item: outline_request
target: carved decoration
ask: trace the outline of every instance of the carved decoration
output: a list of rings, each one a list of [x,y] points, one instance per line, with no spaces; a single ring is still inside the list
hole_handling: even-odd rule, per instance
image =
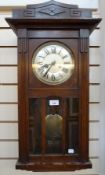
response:
[[[81,53],[87,53],[89,48],[88,47],[89,43],[88,42],[89,34],[89,30],[87,29],[80,29],[80,39],[81,37],[80,42],[80,49]]]
[[[24,12],[24,17],[34,17],[35,15],[35,10],[33,9],[28,9],[24,10],[23,14]]]
[[[53,0],[51,0],[51,1],[43,3],[32,5],[28,5],[27,4],[26,9],[24,9],[14,10],[13,15],[14,18],[18,18],[16,17],[23,18],[43,18],[41,19],[48,18],[56,18],[56,17],[61,19],[62,18],[68,19],[73,18],[91,18],[92,14],[92,11],[88,9],[81,9],[77,7],[79,6],[75,5],[66,4],[58,2],[57,2]]]
[[[67,4],[55,1],[56,0],[51,0],[48,2],[41,3],[39,4],[35,4],[27,5],[27,8],[32,9],[37,9],[35,8],[39,9],[37,8],[51,7],[53,5],[60,7],[64,7],[66,10],[67,8],[70,9],[74,8],[72,9],[78,8],[78,5]]]
[[[80,49],[81,53],[87,53],[88,51],[88,39],[86,38],[81,38],[80,43]]]
[[[39,12],[45,14],[50,15],[48,16],[53,16],[63,13],[65,13],[65,11],[61,8],[55,6],[51,6],[49,9],[49,7],[41,9]]]
[[[25,38],[19,38],[18,45],[18,50],[20,54],[24,53],[23,54],[27,53],[27,39]]]
[[[73,17],[80,17],[81,15],[81,11],[77,9],[71,9],[70,12],[71,10],[70,16]]]
[[[19,53],[21,53],[25,54],[27,51],[27,46],[28,48],[27,41],[27,29],[18,29],[18,49]]]

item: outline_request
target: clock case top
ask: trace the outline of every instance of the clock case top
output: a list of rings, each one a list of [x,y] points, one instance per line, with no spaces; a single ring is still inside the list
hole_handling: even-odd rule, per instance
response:
[[[17,9],[13,10],[13,17],[11,18],[6,18],[6,20],[19,37],[19,34],[18,29],[55,29],[78,29],[88,29],[90,33],[92,32],[97,25],[101,20],[101,19],[92,18],[92,10],[90,9],[82,9],[77,7],[79,6],[75,5],[65,4],[52,0],[47,2],[33,5],[27,5],[26,8]]]
[[[88,168],[92,166],[89,160],[88,139],[88,122],[89,118],[88,113],[88,108],[89,92],[88,88],[89,82],[89,75],[88,77],[89,69],[88,65],[89,59],[89,36],[99,23],[101,19],[92,18],[92,10],[88,9],[81,9],[76,5],[72,5],[60,3],[52,0],[48,2],[39,4],[31,5],[27,5],[26,8],[13,10],[13,18],[6,18],[6,20],[9,24],[16,34],[18,38],[18,83],[19,81],[18,90],[18,95],[19,117],[19,158],[18,162],[16,166],[17,169],[22,169],[36,171],[69,171]],[[29,143],[28,122],[27,99],[30,97],[39,96],[43,97],[48,96],[51,94],[56,96],[58,93],[62,96],[66,97],[71,95],[81,97],[81,106],[82,104],[81,113],[80,126],[81,134],[79,135],[80,141],[80,156],[68,158],[68,156],[44,156],[43,154],[39,157],[29,157]],[[64,83],[61,88],[58,85],[58,89],[50,88],[46,85],[42,84],[43,90],[41,90],[40,82],[35,90],[35,84],[31,82],[33,82],[34,78],[30,67],[31,63],[29,58],[31,57],[34,52],[34,47],[39,41],[39,45],[51,41],[58,41],[68,45],[73,49],[76,55],[75,59],[76,59],[78,65],[74,74],[69,81]],[[78,55],[81,61],[78,61]],[[80,77],[77,76],[80,71]],[[70,81],[73,83],[69,86]],[[30,81],[30,75],[32,78]],[[48,88],[47,92],[45,88]],[[78,91],[80,87],[81,91]]]

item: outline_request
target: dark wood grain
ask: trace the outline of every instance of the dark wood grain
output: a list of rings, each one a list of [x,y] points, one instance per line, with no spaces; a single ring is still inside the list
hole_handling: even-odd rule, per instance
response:
[[[90,168],[92,167],[91,163],[89,160],[89,35],[96,27],[101,20],[102,19],[98,19],[92,18],[91,10],[87,9],[81,9],[74,5],[68,5],[54,1],[48,2],[36,5],[29,5],[24,9],[14,10],[12,18],[7,18],[6,20],[17,35],[18,39],[18,102],[19,130],[19,158],[15,168],[20,169],[34,171],[69,171]],[[61,84],[55,86],[47,85],[38,80],[34,74],[32,68],[32,60],[33,56],[36,51],[42,44],[50,42],[50,41],[62,43],[71,50],[72,54],[73,54],[75,67],[72,76],[68,80]],[[47,146],[46,135],[46,124],[45,119],[47,114],[48,104],[48,99],[59,99],[61,104],[57,107],[53,107],[50,109],[61,115],[63,119],[62,132],[62,137],[61,142],[62,152],[58,154],[53,154],[53,151],[50,155],[46,150]],[[29,144],[30,136],[29,131],[30,129],[29,118],[36,117],[33,121],[35,121],[36,123],[32,125],[35,127],[37,122],[36,111],[33,116],[30,116],[30,100],[35,100],[40,99],[41,101],[40,111],[41,117],[41,153],[37,154],[34,152],[30,152],[30,142]],[[77,113],[73,113],[73,111],[69,114],[70,109],[70,105],[68,105],[68,98],[78,98],[79,104],[79,108]],[[69,146],[74,144],[77,151],[73,154],[68,153]],[[49,141],[51,147],[52,140]],[[38,109],[33,109],[34,112]],[[36,140],[33,138],[33,142]]]

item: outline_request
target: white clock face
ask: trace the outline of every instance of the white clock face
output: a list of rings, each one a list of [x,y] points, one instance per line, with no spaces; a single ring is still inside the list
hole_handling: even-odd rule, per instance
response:
[[[42,82],[46,84],[53,85],[57,85],[62,83],[68,80],[71,76],[73,72],[74,68],[74,61],[72,52],[64,45],[58,42],[49,42],[46,44],[44,44],[37,49],[33,56],[32,63],[32,65],[33,71],[36,77]]]

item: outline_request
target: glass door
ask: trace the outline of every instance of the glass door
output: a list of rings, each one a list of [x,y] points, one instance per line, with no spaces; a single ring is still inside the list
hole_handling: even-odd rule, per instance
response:
[[[79,147],[79,98],[75,97],[66,98],[54,97],[50,97],[46,98],[33,98],[29,100],[29,146],[30,154],[74,154],[78,153]]]

